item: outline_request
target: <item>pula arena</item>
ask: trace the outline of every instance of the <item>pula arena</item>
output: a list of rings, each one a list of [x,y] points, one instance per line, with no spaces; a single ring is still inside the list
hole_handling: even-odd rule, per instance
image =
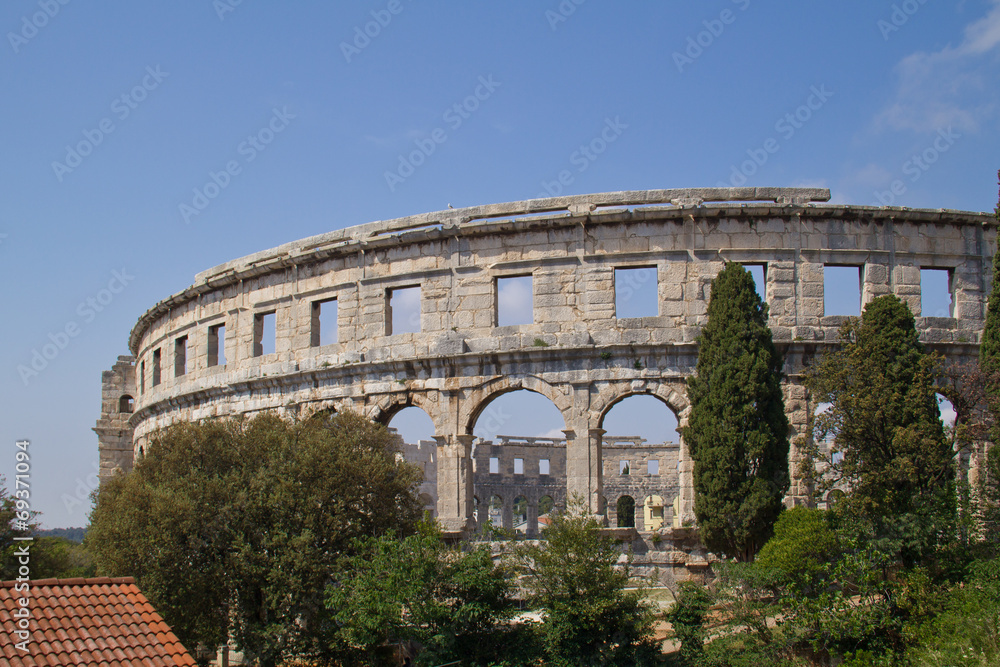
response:
[[[591,511],[647,548],[647,562],[689,571],[705,564],[690,539],[693,516],[692,464],[682,440],[655,448],[640,442],[606,442],[603,421],[610,408],[628,396],[647,393],[663,402],[684,426],[689,411],[685,380],[696,369],[698,332],[705,322],[710,283],[726,261],[763,266],[771,330],[785,361],[784,390],[792,440],[807,436],[807,417],[816,408],[801,382],[803,369],[835,341],[844,316],[824,313],[825,267],[854,267],[861,304],[887,292],[897,294],[915,312],[922,341],[954,363],[975,359],[983,325],[990,263],[997,236],[993,216],[987,213],[829,204],[828,189],[711,188],[603,193],[454,209],[346,228],[240,258],[198,274],[192,286],[157,303],[138,319],[128,341],[131,352],[103,374],[101,417],[97,424],[102,479],[132,468],[155,430],[174,422],[267,411],[302,416],[318,410],[355,410],[385,424],[405,406],[421,407],[435,424],[435,441],[406,445],[407,456],[425,469],[424,494],[447,532],[469,534],[487,513],[496,522],[533,532],[549,504],[579,495]],[[565,438],[476,443],[472,429],[494,398],[520,388],[548,397],[565,419]],[[658,312],[630,318],[616,316],[616,277],[639,268],[655,270]],[[498,327],[498,284],[510,277],[530,277],[533,319],[530,323]],[[951,312],[921,314],[921,274],[925,268],[945,272],[951,294]],[[393,332],[393,296],[408,288],[418,288],[419,318],[406,333]],[[797,472],[800,454],[792,447],[788,504],[805,503],[812,496]],[[619,493],[635,496],[635,524],[616,516]],[[336,313],[335,343],[319,327],[332,308]],[[628,480],[621,479],[618,461],[627,456],[633,469]],[[646,465],[657,458],[659,478]]]

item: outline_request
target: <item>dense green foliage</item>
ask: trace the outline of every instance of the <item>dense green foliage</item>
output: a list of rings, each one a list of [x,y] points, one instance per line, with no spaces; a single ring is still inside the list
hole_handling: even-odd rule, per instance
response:
[[[686,667],[696,665],[703,660],[704,646],[706,635],[705,620],[712,600],[708,590],[699,583],[687,581],[679,585],[675,604],[666,615],[666,620],[671,623],[675,638],[681,643],[676,662]]]
[[[1000,663],[1000,559],[981,561],[972,564],[966,584],[953,588],[944,599],[942,611],[918,630],[919,641],[908,653],[914,667],[986,667]]]
[[[935,359],[926,353],[919,341],[914,318],[908,307],[894,294],[874,298],[864,310],[861,318],[848,321],[841,330],[841,349],[824,357],[807,380],[817,402],[830,402],[830,409],[816,417],[820,437],[830,434],[843,459],[832,464],[833,478],[851,491],[838,506],[838,512],[850,516],[860,524],[870,524],[874,539],[893,541],[908,564],[916,563],[945,538],[947,531],[954,527],[953,451],[944,433],[936,398]]]
[[[31,558],[32,578],[38,579],[53,578],[65,578],[92,577],[96,575],[96,567],[93,557],[85,547],[81,544],[62,537],[46,536],[35,537],[31,550],[32,554]]]
[[[581,666],[590,665],[631,667],[658,664],[659,647],[652,637],[653,611],[642,600],[642,589],[631,587],[629,565],[619,565],[623,550],[600,529],[595,519],[573,508],[571,512],[555,512],[541,542],[520,544],[495,555],[487,545],[446,547],[437,531],[426,525],[418,534],[403,538],[391,535],[357,540],[356,554],[342,563],[328,592],[327,602],[337,626],[343,665],[394,665],[385,648],[393,644],[421,647],[416,665],[439,665],[458,661],[466,665],[520,667],[531,665]],[[540,614],[541,622],[515,618],[520,593],[525,593],[528,608]]]
[[[40,513],[28,510],[30,498],[19,497],[24,503],[19,512],[29,512],[26,530],[17,529],[16,521],[19,510],[17,504],[18,497],[7,489],[4,478],[0,475],[0,580],[13,580],[18,578],[23,559],[27,561],[28,573],[27,578],[35,579],[86,577],[94,575],[95,569],[91,557],[83,546],[61,537],[45,536],[46,531],[38,530],[38,517]],[[30,535],[34,539],[16,542],[14,536],[26,537]],[[16,551],[27,548],[27,556],[14,555]]]
[[[72,527],[68,528],[59,528],[38,530],[36,534],[40,537],[55,537],[64,538],[72,542],[82,543],[85,537],[87,528],[83,527]]]
[[[911,312],[898,298],[889,295],[869,302],[861,318],[848,322],[841,331],[842,348],[821,360],[808,380],[815,400],[831,404],[816,420],[817,441],[832,434],[834,450],[844,458],[828,460],[819,472],[845,492],[830,511],[796,508],[783,512],[770,539],[753,563],[722,563],[708,596],[712,614],[687,614],[687,625],[674,625],[678,639],[693,638],[675,658],[675,663],[700,667],[747,665],[820,665],[908,667],[979,666],[1000,664],[1000,572],[996,540],[988,528],[991,486],[964,495],[954,480],[955,452],[985,434],[998,415],[976,407],[985,403],[996,414],[1000,399],[984,378],[991,354],[984,346],[984,372],[967,374],[950,389],[960,419],[950,442],[941,423],[935,398],[935,361],[920,346]],[[971,508],[963,518],[955,510],[961,505]]]
[[[187,646],[222,644],[229,631],[246,653],[267,667],[284,656],[331,657],[335,629],[325,604],[325,589],[341,560],[350,555],[354,538],[396,531],[402,535],[413,531],[421,510],[414,493],[420,471],[398,460],[393,438],[388,430],[354,414],[323,415],[295,424],[266,414],[252,419],[175,425],[157,435],[147,454],[129,474],[111,480],[100,489],[86,541],[102,574],[135,577],[139,585]]]
[[[767,306],[756,293],[752,277],[740,264],[728,263],[712,283],[707,322],[700,335],[697,374],[687,381],[692,413],[682,433],[694,463],[695,511],[702,541],[711,551],[750,561],[770,536],[789,485],[788,467],[789,429],[781,390],[782,360],[775,348],[767,324]]]
[[[376,538],[367,537],[358,541],[355,555],[344,561],[329,589],[327,604],[340,628],[337,638],[345,644],[344,654],[351,663],[375,665],[384,662],[381,653],[387,640],[406,643],[417,642],[424,647],[417,658],[417,665],[437,665],[459,660],[464,665],[490,665],[518,657],[524,650],[523,640],[508,623],[516,611],[512,573],[508,567],[494,562],[488,546],[460,549],[447,548],[434,526],[425,526],[420,533],[404,538],[388,535]]]
[[[652,638],[653,612],[643,601],[640,590],[626,590],[630,580],[629,566],[615,566],[623,553],[610,537],[602,533],[596,520],[573,506],[569,511],[553,513],[552,524],[543,531],[544,542],[519,549],[519,558],[526,570],[525,585],[529,593],[529,606],[540,611],[545,619],[538,630],[543,653],[543,664],[570,667],[589,665],[632,667],[653,664],[660,651]]]
[[[987,310],[981,342],[980,351],[980,366],[987,377],[994,378],[1000,376],[1000,252],[996,252],[993,257],[992,270],[991,292],[988,298]],[[996,386],[990,388],[995,390]]]
[[[0,475],[0,580],[12,580],[16,578],[18,569],[16,558],[14,557],[15,545],[14,537],[18,535],[20,531],[15,531],[16,509],[16,499],[7,489],[4,478]]]
[[[763,569],[774,569],[782,584],[794,587],[805,593],[810,593],[822,585],[825,579],[827,565],[837,554],[838,546],[836,533],[832,528],[824,511],[802,507],[794,507],[782,513],[775,526],[774,535],[765,545],[758,555],[757,562]]]

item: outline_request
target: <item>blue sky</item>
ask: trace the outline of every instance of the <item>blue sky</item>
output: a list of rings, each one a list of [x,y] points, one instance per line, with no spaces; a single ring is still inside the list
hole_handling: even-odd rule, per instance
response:
[[[0,268],[3,278],[4,345],[0,346],[0,472],[11,479],[17,438],[32,440],[34,503],[48,526],[83,525],[87,504],[76,499],[95,467],[100,373],[126,352],[129,329],[146,308],[191,283],[195,273],[242,255],[345,226],[439,209],[531,198],[538,195],[732,184],[829,187],[836,202],[992,211],[997,196],[1000,4],[989,0],[766,3],[760,0],[679,3],[584,0],[457,3],[402,0],[342,3],[197,0],[187,3],[49,0],[8,0],[0,9],[0,77],[4,126],[0,136]],[[25,379],[17,369],[67,327],[75,332],[40,374]],[[602,134],[610,138],[601,154],[580,150]],[[541,417],[529,428],[541,433],[556,429]],[[407,158],[417,149],[427,154],[415,167]]]

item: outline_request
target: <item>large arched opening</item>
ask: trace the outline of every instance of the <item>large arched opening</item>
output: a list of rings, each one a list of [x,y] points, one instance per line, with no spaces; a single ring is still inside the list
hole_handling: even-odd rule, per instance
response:
[[[544,516],[546,521],[555,507],[565,507],[566,487],[566,456],[565,423],[562,413],[550,399],[540,393],[528,389],[515,388],[498,391],[489,397],[474,411],[469,427],[473,437],[473,496],[479,498],[490,498],[489,520],[494,526],[513,530],[518,535],[533,537],[539,534],[539,516]],[[495,506],[498,501],[503,507]]]
[[[607,499],[608,525],[651,531],[671,526],[679,527],[679,518],[675,516],[675,501],[680,495],[680,465],[681,449],[677,416],[665,399],[653,393],[630,393],[612,401],[602,415],[599,423],[604,432],[602,437],[603,495]],[[642,503],[640,512],[637,503]]]
[[[386,426],[399,437],[399,445],[406,461],[420,468],[423,474],[423,479],[418,492],[425,511],[436,517],[438,493],[437,488],[437,469],[438,457],[434,423],[428,414],[420,407],[409,405],[398,407],[387,415]]]

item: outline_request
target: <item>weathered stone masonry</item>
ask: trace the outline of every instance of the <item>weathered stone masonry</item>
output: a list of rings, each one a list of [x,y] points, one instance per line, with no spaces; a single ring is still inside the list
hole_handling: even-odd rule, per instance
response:
[[[765,265],[771,331],[785,359],[786,407],[795,438],[804,434],[812,404],[799,379],[804,366],[834,341],[843,318],[824,314],[824,265],[860,266],[862,301],[895,292],[920,316],[920,269],[949,270],[954,312],[950,318],[917,317],[922,340],[954,362],[975,357],[983,323],[989,262],[995,245],[993,217],[985,213],[830,205],[828,190],[726,188],[607,193],[457,209],[353,227],[298,241],[224,264],[197,275],[193,286],[156,304],[139,319],[128,340],[131,354],[105,373],[99,434],[102,478],[131,466],[154,430],[173,422],[266,411],[297,415],[320,409],[357,410],[385,423],[404,406],[418,405],[432,418],[436,431],[437,516],[449,531],[471,530],[473,510],[472,427],[489,402],[504,392],[525,388],[550,398],[565,419],[565,498],[578,493],[594,513],[605,514],[603,417],[616,402],[635,393],[657,396],[686,424],[685,378],[693,372],[697,357],[695,338],[704,322],[710,282],[726,261]],[[621,320],[615,314],[615,268],[656,267],[659,315]],[[496,279],[531,275],[534,318],[532,324],[496,327]],[[390,290],[418,285],[421,290],[420,333],[388,334],[387,306]],[[682,440],[675,451],[680,488],[672,521],[692,522],[691,463]],[[318,347],[316,303],[334,299],[338,310],[337,343]],[[257,357],[262,315],[275,314],[275,352]],[[792,451],[789,502],[801,502],[807,491],[795,474],[798,452]],[[219,349],[212,332],[222,324],[225,365],[212,364]],[[121,412],[120,395],[135,398],[134,412]]]

